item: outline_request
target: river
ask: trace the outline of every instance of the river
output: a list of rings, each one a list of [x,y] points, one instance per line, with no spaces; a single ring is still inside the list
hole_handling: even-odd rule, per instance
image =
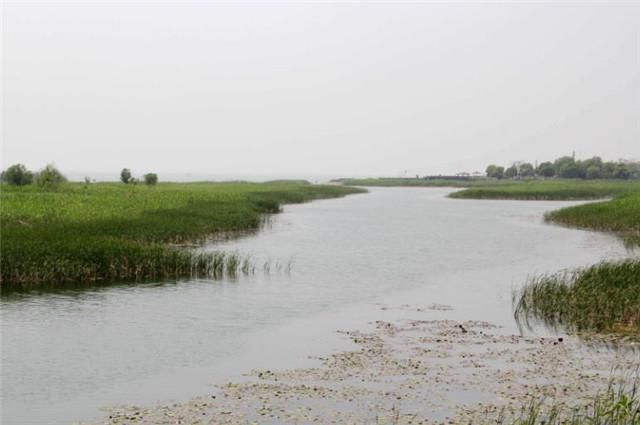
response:
[[[239,378],[252,368],[277,368],[307,365],[315,361],[307,356],[327,354],[350,345],[349,341],[335,330],[367,327],[370,320],[409,316],[401,306],[408,303],[449,305],[451,310],[429,312],[432,317],[487,320],[504,327],[505,332],[519,332],[512,316],[511,291],[534,273],[555,271],[628,255],[619,239],[611,235],[565,228],[543,223],[544,212],[575,203],[564,202],[455,200],[445,197],[452,189],[432,188],[373,188],[366,194],[285,207],[283,213],[274,215],[262,231],[211,246],[251,256],[258,269],[255,274],[231,280],[188,280],[4,296],[0,302],[2,358],[2,424],[63,424],[100,417],[102,407],[119,404],[151,404],[158,400],[182,399],[216,390],[213,384]],[[265,273],[260,265],[270,260],[271,272]]]

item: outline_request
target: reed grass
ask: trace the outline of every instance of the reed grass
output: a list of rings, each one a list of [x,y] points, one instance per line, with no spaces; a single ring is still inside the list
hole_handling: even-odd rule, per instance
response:
[[[609,201],[588,204],[565,208],[546,214],[546,220],[574,227],[597,230],[615,232],[621,235],[629,245],[640,245],[640,193],[627,193]]]
[[[449,197],[460,199],[488,199],[511,200],[591,200],[617,196],[628,193],[640,194],[640,181],[594,180],[570,180],[554,179],[552,180],[526,180],[504,184],[487,185],[475,187],[452,193]]]
[[[54,191],[46,191],[33,186],[11,187],[3,184],[0,189],[0,282],[3,293],[12,289],[53,285],[74,282],[119,281],[136,281],[191,276],[195,274],[214,277],[253,268],[234,254],[199,252],[191,248],[212,235],[229,232],[254,231],[260,227],[265,213],[277,213],[283,203],[297,203],[323,198],[337,197],[363,191],[351,187],[312,185],[305,182],[272,182],[264,184],[242,183],[163,183],[151,188],[107,183],[87,185],[71,183],[63,184]]]
[[[504,408],[496,419],[485,420],[484,424],[513,425],[640,425],[640,384],[637,377],[629,382],[615,384],[611,382],[606,391],[597,394],[592,401],[581,406],[570,407],[562,403],[549,403],[545,400],[533,400],[522,408],[519,412],[507,412]]]
[[[514,315],[519,324],[530,326],[531,320],[540,321],[551,327],[561,326],[573,331],[582,332],[617,333],[635,335],[640,335],[640,258],[633,258],[615,262],[605,262],[578,270],[534,277],[521,289],[514,293]]]

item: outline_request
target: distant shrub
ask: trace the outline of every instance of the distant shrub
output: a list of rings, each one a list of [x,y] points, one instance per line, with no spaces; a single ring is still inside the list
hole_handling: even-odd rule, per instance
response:
[[[3,172],[2,171],[1,180],[9,184],[19,186],[27,185],[32,183],[33,179],[33,173],[28,170],[23,164],[16,164],[9,167]]]
[[[49,164],[35,175],[35,181],[39,186],[47,188],[54,187],[58,185],[67,181],[66,177],[52,164]]]
[[[157,174],[153,173],[148,173],[143,176],[145,184],[149,186],[153,186],[157,184],[158,182],[158,178]]]
[[[128,184],[132,179],[132,175],[130,169],[126,168],[123,168],[121,171],[120,175],[120,179],[123,183]]]

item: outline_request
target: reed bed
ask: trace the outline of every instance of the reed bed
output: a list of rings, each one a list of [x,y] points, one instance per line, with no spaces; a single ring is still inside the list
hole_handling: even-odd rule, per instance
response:
[[[616,384],[610,383],[606,391],[600,393],[589,403],[576,407],[569,407],[561,403],[548,403],[544,400],[533,400],[518,412],[513,413],[502,410],[496,419],[486,420],[484,424],[513,425],[640,425],[640,385],[638,377],[629,381]]]
[[[640,181],[589,180],[555,180],[527,180],[505,184],[499,184],[473,187],[450,194],[450,198],[467,199],[534,200],[589,200],[607,198],[629,193],[640,194]]]
[[[640,193],[626,193],[610,201],[581,205],[562,209],[546,214],[546,220],[574,227],[605,231],[611,231],[622,235],[629,245],[640,245]]]
[[[598,332],[640,335],[640,258],[632,258],[623,261],[602,263],[578,270],[534,277],[520,290],[514,293],[514,315],[519,324],[530,325],[531,320],[540,321],[551,327],[561,326],[576,332]]]
[[[336,197],[363,191],[350,187],[313,185],[303,182],[274,182],[263,184],[241,183],[220,183],[160,184],[156,187],[136,187],[110,183],[85,185],[68,183],[51,192],[33,187],[11,187],[3,185],[0,192],[0,281],[3,293],[14,288],[27,288],[77,282],[135,281],[194,276],[216,277],[254,269],[250,261],[233,254],[200,252],[192,248],[212,235],[257,230],[264,221],[264,214],[278,212],[282,204],[304,202],[316,199]]]

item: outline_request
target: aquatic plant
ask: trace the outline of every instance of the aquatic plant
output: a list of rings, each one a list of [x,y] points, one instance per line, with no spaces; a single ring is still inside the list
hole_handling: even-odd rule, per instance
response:
[[[616,262],[605,262],[581,269],[534,277],[521,289],[514,293],[514,315],[519,324],[529,326],[531,320],[538,320],[550,326],[562,326],[574,331],[583,332],[613,332],[640,335],[640,258],[633,258]]]
[[[629,245],[640,245],[640,193],[626,193],[610,201],[594,203],[565,208],[549,213],[545,216],[546,220],[574,227],[605,231],[611,231],[620,234]]]
[[[588,404],[570,407],[562,403],[550,403],[544,399],[537,400],[533,399],[518,412],[510,412],[503,408],[496,419],[486,419],[484,424],[513,425],[640,425],[640,383],[637,377],[628,382],[623,382],[616,384],[612,380],[606,391],[599,393]]]

